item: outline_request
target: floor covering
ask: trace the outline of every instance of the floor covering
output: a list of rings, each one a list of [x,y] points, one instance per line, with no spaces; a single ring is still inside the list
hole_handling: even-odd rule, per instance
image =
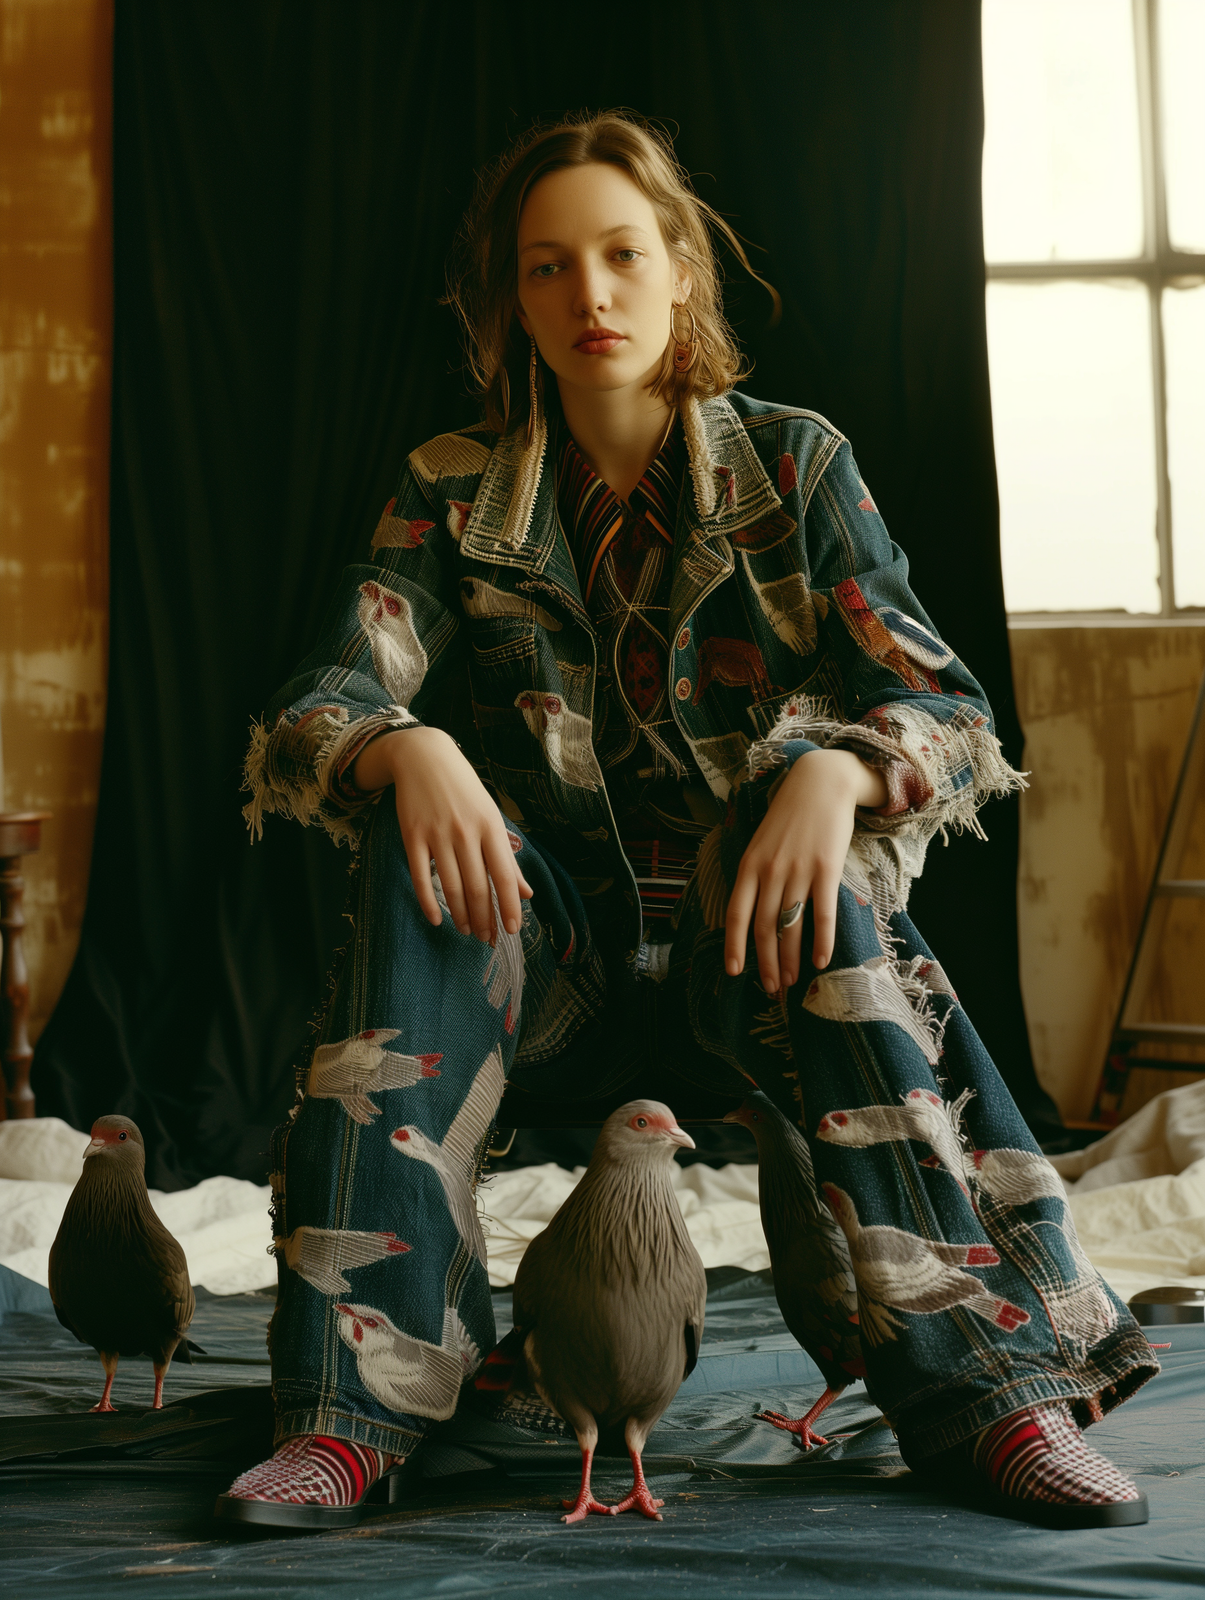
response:
[[[463,1409],[432,1436],[403,1486],[403,1499],[346,1533],[293,1535],[222,1528],[209,1515],[214,1495],[268,1449],[271,1413],[264,1331],[273,1300],[265,1293],[215,1296],[199,1290],[193,1336],[207,1354],[170,1372],[165,1410],[150,1412],[150,1363],[123,1362],[114,1387],[117,1416],[87,1416],[103,1382],[98,1359],[57,1324],[42,1286],[0,1268],[0,1590],[39,1600],[100,1597],[331,1595],[339,1600],[424,1600],[435,1596],[608,1595],[619,1585],[642,1598],[736,1596],[1046,1597],[1199,1597],[1205,1573],[1205,1325],[1153,1330],[1165,1371],[1088,1437],[1140,1481],[1151,1502],[1151,1524],[1133,1529],[1051,1532],[976,1511],[918,1485],[899,1459],[890,1430],[856,1384],[825,1415],[831,1444],[806,1455],[752,1413],[764,1406],[800,1413],[823,1388],[818,1373],[781,1324],[768,1273],[726,1268],[710,1271],[707,1327],[699,1363],[651,1438],[645,1459],[656,1492],[667,1500],[661,1525],[630,1514],[566,1529],[559,1521],[561,1497],[575,1491],[579,1459],[573,1441],[522,1430]],[[617,1499],[629,1482],[626,1462],[600,1460],[594,1481],[604,1498]],[[509,1290],[494,1293],[500,1332],[509,1324]]]

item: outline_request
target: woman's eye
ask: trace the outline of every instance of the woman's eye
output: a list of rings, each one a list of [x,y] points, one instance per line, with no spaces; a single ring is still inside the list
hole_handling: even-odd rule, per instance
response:
[[[617,257],[622,260],[627,261],[634,261],[639,258],[640,252],[634,248],[630,247],[626,247],[617,252]]]
[[[533,276],[547,278],[553,276],[558,269],[558,264],[549,262],[550,263],[542,263],[533,270]]]

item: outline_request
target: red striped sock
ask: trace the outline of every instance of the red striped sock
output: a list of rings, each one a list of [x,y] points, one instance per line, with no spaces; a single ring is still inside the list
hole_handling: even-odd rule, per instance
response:
[[[328,1436],[305,1436],[288,1440],[271,1458],[240,1476],[229,1489],[229,1495],[236,1498],[338,1507],[354,1505],[397,1458],[372,1447]]]

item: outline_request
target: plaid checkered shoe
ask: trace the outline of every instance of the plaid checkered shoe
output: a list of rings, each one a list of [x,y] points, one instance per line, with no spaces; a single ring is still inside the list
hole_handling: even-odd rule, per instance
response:
[[[1086,1446],[1066,1402],[1053,1402],[1014,1412],[966,1442],[916,1463],[915,1471],[942,1476],[943,1480],[1003,1514],[1059,1528],[1122,1526],[1146,1523],[1150,1517],[1147,1499],[1133,1482],[1103,1456]]]
[[[365,1513],[365,1502],[374,1487],[396,1459],[372,1447],[326,1436],[308,1436],[288,1440],[271,1458],[241,1475],[217,1501],[214,1514],[220,1518],[281,1526],[335,1529],[356,1525]]]

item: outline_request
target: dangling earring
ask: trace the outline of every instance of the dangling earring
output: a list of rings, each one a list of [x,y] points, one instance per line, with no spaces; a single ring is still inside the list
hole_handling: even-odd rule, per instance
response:
[[[501,433],[505,434],[509,420],[510,406],[510,390],[508,373],[504,362],[499,368],[498,377],[503,416]]]
[[[531,345],[529,371],[529,412],[525,434],[525,446],[530,447],[534,440],[540,387],[542,387],[539,371],[537,346],[534,336],[530,336]]]
[[[691,369],[698,357],[699,351],[695,320],[687,303],[680,308],[671,302],[671,335],[674,345],[673,364],[676,372],[685,373]],[[685,309],[690,320],[689,338],[684,342],[679,340],[674,323],[674,312],[678,309]]]

